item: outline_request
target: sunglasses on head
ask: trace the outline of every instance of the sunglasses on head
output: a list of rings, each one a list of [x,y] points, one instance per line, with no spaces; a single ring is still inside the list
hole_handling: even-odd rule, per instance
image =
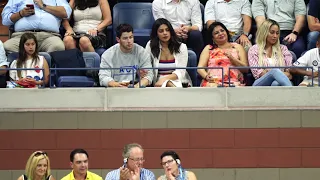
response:
[[[43,151],[39,152],[38,152],[33,155],[36,157],[42,155],[48,156],[47,155],[47,153]]]

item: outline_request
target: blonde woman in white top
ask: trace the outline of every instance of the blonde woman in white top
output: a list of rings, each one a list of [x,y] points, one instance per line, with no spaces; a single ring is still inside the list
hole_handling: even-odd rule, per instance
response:
[[[69,4],[73,10],[72,17],[73,15],[74,24],[73,29],[70,25],[69,20],[65,19],[62,24],[66,30],[64,42],[66,49],[73,49],[79,47],[81,51],[86,52],[94,52],[96,48],[106,48],[106,35],[102,32],[106,27],[112,23],[111,13],[109,5],[107,0],[70,0]]]
[[[182,84],[188,84],[188,86],[191,86],[191,80],[186,70],[184,69],[176,69],[176,67],[182,68],[187,67],[188,57],[188,50],[186,44],[179,42],[176,34],[172,26],[169,21],[163,18],[158,18],[153,25],[151,34],[150,39],[146,46],[146,51],[150,53],[152,61],[153,67],[158,68],[154,70],[154,76],[153,81],[155,87],[182,87]]]

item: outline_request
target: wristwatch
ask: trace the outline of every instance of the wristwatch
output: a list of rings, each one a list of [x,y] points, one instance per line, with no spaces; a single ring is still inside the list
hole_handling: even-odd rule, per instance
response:
[[[42,9],[45,9],[47,6],[48,5],[44,4],[43,5]]]
[[[297,36],[300,34],[296,31],[293,31],[291,32]]]
[[[245,32],[243,32],[244,35],[248,37],[249,35],[249,33]]]

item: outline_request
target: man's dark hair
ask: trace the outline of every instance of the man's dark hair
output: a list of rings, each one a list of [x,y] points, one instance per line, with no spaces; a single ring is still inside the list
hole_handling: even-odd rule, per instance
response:
[[[89,156],[87,152],[88,151],[86,151],[83,149],[74,149],[70,154],[70,162],[73,162],[74,160],[75,153],[76,154],[86,154],[87,158],[89,158]]]
[[[130,33],[128,32],[133,32],[133,27],[129,24],[120,24],[116,29],[116,37],[120,38],[122,34],[122,33],[126,32]]]

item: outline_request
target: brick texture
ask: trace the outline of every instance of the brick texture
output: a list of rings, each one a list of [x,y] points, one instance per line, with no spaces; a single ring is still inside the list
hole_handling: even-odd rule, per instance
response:
[[[184,167],[189,168],[303,168],[320,168],[320,141],[318,138],[320,134],[320,128],[294,128],[288,129],[282,128],[278,129],[140,129],[80,130],[0,130],[0,157],[5,163],[0,164],[0,169],[7,170],[14,170],[23,169],[28,158],[31,153],[36,150],[43,150],[47,151],[51,160],[51,166],[55,169],[64,169],[69,168],[69,153],[75,148],[83,148],[89,151],[90,159],[90,168],[97,169],[111,169],[120,167],[122,163],[122,149],[125,144],[134,142],[139,143],[145,148],[145,167],[150,168],[161,168],[160,164],[160,155],[167,150],[175,150],[180,156]]]

